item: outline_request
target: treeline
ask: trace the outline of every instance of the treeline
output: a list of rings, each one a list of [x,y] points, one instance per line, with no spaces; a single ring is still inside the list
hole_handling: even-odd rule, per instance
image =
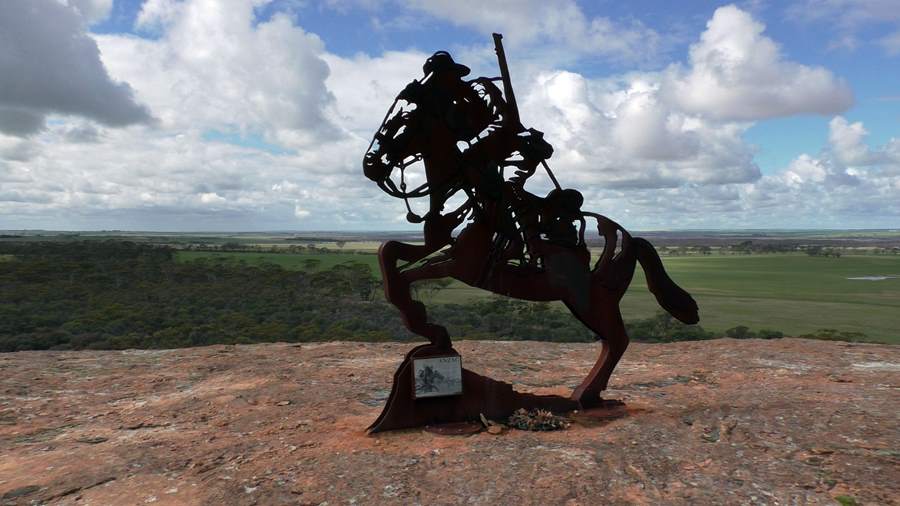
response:
[[[829,257],[840,258],[842,254],[841,251],[834,248],[828,248],[820,246],[811,246],[804,249],[805,253],[809,256],[816,257]]]
[[[690,256],[699,254],[700,255],[711,255],[714,249],[709,246],[704,245],[702,246],[661,246],[657,248],[658,253],[663,256]]]
[[[399,318],[374,296],[379,285],[366,265],[355,263],[340,264],[328,270],[316,272],[287,271],[274,264],[252,266],[203,258],[188,262],[175,262],[173,249],[120,241],[92,241],[88,242],[0,243],[0,254],[12,255],[15,260],[0,262],[0,351],[31,349],[81,349],[164,348],[212,344],[335,339],[382,340],[413,337],[400,326]]]
[[[828,256],[841,257],[841,251],[835,248],[825,247],[817,245],[809,245],[797,242],[786,241],[782,242],[755,242],[751,240],[746,240],[729,246],[728,250],[734,253],[745,254],[759,254],[790,253],[794,252],[805,253],[810,256]]]
[[[746,240],[738,243],[714,248],[708,245],[692,246],[660,246],[657,250],[661,256],[685,256],[710,255],[715,252],[722,255],[743,255],[789,253],[805,253],[811,256],[829,256],[840,257],[842,253],[840,249],[815,245],[811,246],[796,242],[785,241],[773,242],[769,241],[763,242],[756,242],[752,240]]]
[[[803,253],[813,257],[830,257],[839,258],[845,253],[860,254],[889,255],[900,255],[900,247],[884,247],[862,248],[856,247],[844,248],[805,244],[800,242],[786,241],[773,242],[769,241],[763,242],[756,242],[752,240],[746,240],[730,245],[721,251],[739,254],[761,254],[784,253]],[[695,248],[702,254],[704,247]]]
[[[0,352],[39,349],[92,349],[167,348],[202,345],[286,341],[358,340],[362,341],[421,340],[404,329],[397,310],[382,299],[380,281],[365,264],[346,262],[327,270],[290,271],[273,264],[251,265],[211,258],[176,263],[173,248],[119,241],[88,241],[80,242],[0,242],[0,278]],[[430,320],[446,325],[454,338],[592,342],[593,334],[567,312],[549,305],[496,297],[466,305],[429,305]],[[628,322],[628,330],[634,340],[666,341],[713,338],[712,334],[697,326],[686,326],[663,313],[654,318]],[[435,289],[424,285],[420,290]]]
[[[342,249],[346,245],[346,241],[333,241],[338,249],[324,247],[311,243],[304,245],[297,244],[283,245],[262,245],[238,242],[236,241],[229,241],[221,244],[209,243],[188,243],[176,246],[179,250],[194,251],[248,252],[255,253],[320,253],[337,254],[341,253],[350,254],[373,254],[372,252],[349,249]]]

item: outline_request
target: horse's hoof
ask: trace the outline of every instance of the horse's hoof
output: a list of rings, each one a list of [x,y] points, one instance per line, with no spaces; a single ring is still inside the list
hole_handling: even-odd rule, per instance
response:
[[[578,403],[579,409],[584,410],[593,408],[598,406],[602,403],[602,399],[598,396],[594,397],[590,397],[582,396],[578,398],[573,396],[572,399]]]
[[[621,403],[621,401],[613,400],[607,400],[602,398],[599,393],[581,392],[575,390],[570,397],[571,400],[578,402],[581,409],[587,409],[609,407],[615,403]]]
[[[595,396],[591,397],[587,397],[579,399],[572,399],[577,401],[582,410],[593,409],[608,409],[621,407],[625,405],[623,401],[616,399],[605,399],[599,396]]]

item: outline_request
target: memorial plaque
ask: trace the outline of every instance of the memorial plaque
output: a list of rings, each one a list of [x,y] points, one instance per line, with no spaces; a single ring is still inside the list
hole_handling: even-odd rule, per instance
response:
[[[461,358],[458,354],[448,356],[432,357],[413,360],[414,389],[413,394],[415,399],[458,395],[462,394],[462,377]]]

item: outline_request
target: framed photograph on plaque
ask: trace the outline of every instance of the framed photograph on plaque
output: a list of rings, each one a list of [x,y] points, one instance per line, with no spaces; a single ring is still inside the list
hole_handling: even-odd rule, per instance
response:
[[[413,359],[414,390],[412,395],[416,399],[458,395],[462,394],[461,356],[457,355],[444,356]]]

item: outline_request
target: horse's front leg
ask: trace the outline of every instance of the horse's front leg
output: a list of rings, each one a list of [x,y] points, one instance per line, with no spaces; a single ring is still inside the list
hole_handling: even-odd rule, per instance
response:
[[[443,327],[428,324],[425,306],[412,298],[411,289],[412,279],[397,267],[397,261],[416,262],[433,253],[451,242],[451,232],[459,222],[456,216],[437,216],[425,219],[425,245],[415,245],[394,241],[385,242],[379,249],[379,259],[386,299],[400,310],[404,324],[409,330],[426,338],[433,344],[448,348],[450,344],[449,336]]]
[[[401,311],[405,326],[411,331],[426,338],[434,345],[443,349],[451,349],[451,340],[448,332],[445,327],[433,323],[429,324],[425,305],[409,297],[403,301],[403,306],[395,304]],[[400,274],[400,278],[407,287],[417,281],[428,279],[437,279],[451,276],[454,260],[448,260],[437,264],[421,266],[404,271]]]

